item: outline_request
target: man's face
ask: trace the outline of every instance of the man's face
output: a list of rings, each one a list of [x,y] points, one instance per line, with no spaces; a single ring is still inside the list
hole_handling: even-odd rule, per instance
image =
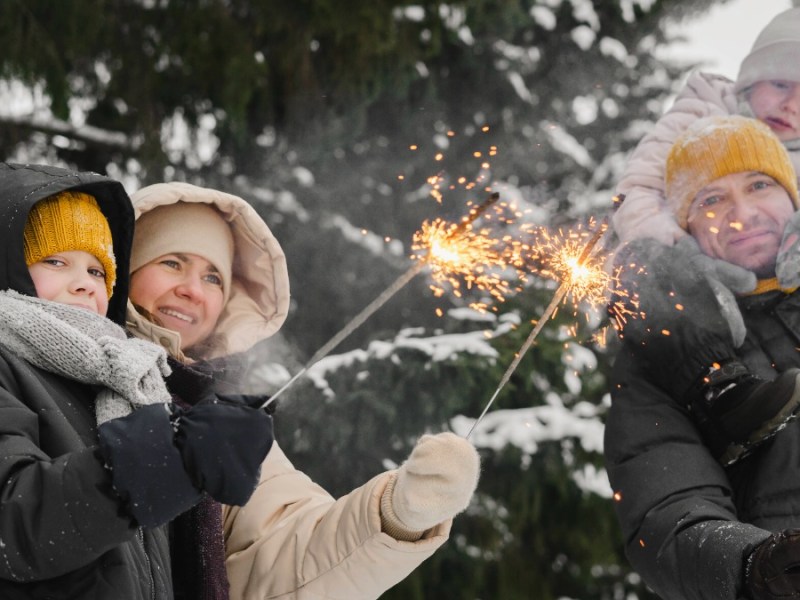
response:
[[[751,171],[730,174],[714,180],[699,191],[689,209],[688,222],[689,231],[707,255],[727,261],[752,271],[761,279],[775,276],[775,263],[785,225],[795,210],[791,198],[786,190],[771,177],[759,172]]]

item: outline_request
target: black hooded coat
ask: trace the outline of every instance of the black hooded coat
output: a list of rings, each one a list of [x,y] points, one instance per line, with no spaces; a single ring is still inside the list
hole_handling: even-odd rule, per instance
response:
[[[139,529],[113,490],[111,476],[99,451],[94,402],[96,391],[91,386],[47,372],[0,349],[0,597],[4,600],[30,599],[157,600],[172,598],[167,528]],[[111,228],[118,273],[127,274],[134,223],[133,211],[122,185],[103,176],[43,166],[0,164],[0,289],[11,289],[34,297],[35,289],[24,260],[22,235],[28,214],[35,202],[65,190],[82,191],[95,197]],[[128,290],[127,277],[118,278],[108,309],[108,317],[123,327]]]
[[[751,455],[724,469],[707,450],[686,404],[650,382],[649,373],[636,346],[626,341],[617,357],[612,378],[612,405],[606,422],[605,449],[607,471],[614,494],[614,505],[622,528],[627,556],[647,584],[662,598],[669,600],[733,600],[743,596],[745,561],[754,548],[776,531],[800,528],[800,418],[792,421],[772,438],[760,445]],[[777,373],[800,367],[800,290],[787,294],[778,291],[742,298],[738,301],[748,331],[746,341],[736,352],[752,373],[771,380]],[[688,357],[664,356],[664,361],[684,360]]]

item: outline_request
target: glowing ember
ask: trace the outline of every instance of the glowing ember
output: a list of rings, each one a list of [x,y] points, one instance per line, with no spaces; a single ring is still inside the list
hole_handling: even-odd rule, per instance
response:
[[[431,287],[437,297],[441,297],[445,292],[444,286],[448,285],[453,294],[459,297],[463,294],[462,288],[482,290],[501,303],[512,289],[503,276],[509,265],[509,261],[505,244],[491,235],[487,229],[475,231],[470,224],[457,225],[438,218],[433,221],[426,221],[414,236],[412,245],[413,253],[411,258],[425,262],[430,270],[430,275],[434,283]],[[485,311],[488,307],[485,303],[476,301],[470,305],[477,310]]]
[[[570,232],[569,236],[551,236],[544,230],[546,243],[535,245],[534,258],[539,258],[550,276],[558,277],[561,282],[548,305],[502,377],[494,393],[466,435],[467,440],[483,419],[494,402],[549,319],[554,316],[560,303],[572,292],[573,298],[587,300],[591,297],[589,292],[599,286],[597,281],[593,281],[590,288],[587,279],[593,278],[595,272],[603,272],[604,276],[597,279],[603,282],[600,296],[604,299],[608,281],[602,269],[602,261],[597,259],[597,249],[598,243],[607,229],[607,220],[602,223],[591,235],[582,235],[577,231]]]
[[[604,223],[594,232],[577,227],[571,230],[562,230],[552,233],[546,229],[541,229],[534,237],[535,241],[530,250],[530,258],[538,267],[538,274],[553,279],[568,287],[573,302],[578,303],[582,301],[588,302],[594,308],[605,305],[609,288],[615,278],[603,268],[608,256],[604,251],[585,252],[592,237],[603,233],[607,227]]]

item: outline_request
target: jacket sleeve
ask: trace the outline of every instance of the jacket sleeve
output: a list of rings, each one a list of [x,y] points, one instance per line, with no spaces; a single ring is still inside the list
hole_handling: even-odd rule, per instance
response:
[[[672,106],[656,123],[653,128],[639,143],[630,156],[616,189],[617,195],[624,195],[624,199],[613,216],[613,226],[622,243],[641,237],[652,237],[669,245],[686,234],[678,225],[664,198],[664,182],[666,159],[674,141],[695,120],[706,116],[731,114],[737,112],[737,104],[733,89],[733,82],[721,76],[695,71],[689,76],[685,85]]]
[[[628,559],[647,584],[662,598],[669,600],[735,600],[741,592],[744,559],[756,545],[768,537],[770,532],[739,521],[732,500],[732,490],[725,472],[706,449],[686,410],[656,387],[647,383],[643,373],[637,366],[634,353],[625,346],[617,358],[612,379],[612,405],[607,420],[605,436],[605,450],[607,471],[614,494],[615,508],[622,530]]]
[[[132,538],[135,532],[130,519],[122,515],[119,501],[112,490],[109,477],[95,447],[86,448],[51,458],[38,447],[39,423],[37,414],[4,389],[0,389],[0,518],[0,577],[11,581],[26,582],[52,578],[89,564],[110,549]]]
[[[374,598],[403,579],[447,540],[451,520],[432,529],[419,542],[400,542],[382,532],[379,511],[380,498],[391,476],[389,472],[379,475],[337,501],[294,467],[276,443],[262,466],[261,480],[250,501],[243,507],[225,507],[223,516],[228,572],[232,598],[286,598],[301,599],[334,598],[350,600]]]

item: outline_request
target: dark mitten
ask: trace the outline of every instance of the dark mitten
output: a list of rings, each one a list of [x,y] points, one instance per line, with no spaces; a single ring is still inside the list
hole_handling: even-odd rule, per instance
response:
[[[252,494],[258,482],[260,467],[273,443],[272,417],[258,407],[265,398],[259,397],[252,402],[249,396],[217,396],[213,399],[202,401],[184,412],[178,420],[175,441],[181,452],[186,469],[195,485],[219,502],[230,505],[244,505]]]
[[[800,530],[787,530],[772,535],[756,547],[746,560],[745,567],[745,590],[748,598],[752,600],[770,600],[800,598]]]
[[[731,465],[747,455],[786,426],[789,421],[795,419],[800,409],[800,369],[789,369],[770,382],[752,375],[742,363],[733,360],[712,371],[704,380],[701,393],[693,395],[691,405],[695,421],[707,446],[720,463],[726,466]]]
[[[153,527],[166,523],[195,504],[200,498],[200,492],[193,484],[184,468],[182,456],[173,442],[174,432],[171,420],[170,406],[160,403],[142,407],[127,416],[102,423],[98,428],[100,447],[107,465],[112,470],[112,481],[116,492],[125,500],[128,510],[140,526]]]
[[[670,248],[650,239],[635,240],[628,245],[620,257],[619,285],[613,296],[609,310],[621,328],[621,336],[639,347],[654,381],[664,388],[675,398],[681,399],[713,368],[735,357],[734,349],[743,342],[745,331],[743,321],[730,286],[739,290],[748,287],[753,274],[733,265],[712,259],[701,252],[693,238],[687,236]]]

